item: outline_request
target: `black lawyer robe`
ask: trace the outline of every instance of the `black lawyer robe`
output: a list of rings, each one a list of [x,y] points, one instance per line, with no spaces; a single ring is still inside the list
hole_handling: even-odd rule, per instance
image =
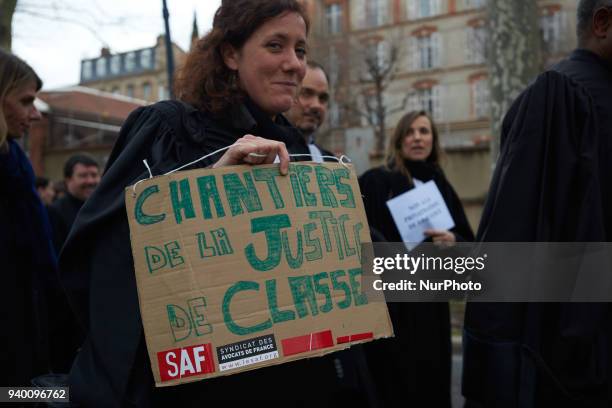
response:
[[[0,322],[4,323],[0,335],[0,385],[5,386],[31,386],[31,379],[39,375],[47,374],[49,370],[49,359],[45,288],[57,282],[56,259],[51,240],[51,234],[46,212],[34,186],[34,173],[28,157],[15,140],[7,141],[8,152],[0,152],[0,276],[2,280],[0,287]]]
[[[47,304],[49,320],[49,338],[50,348],[52,352],[50,356],[51,366],[54,372],[65,373],[69,371],[77,351],[84,339],[84,334],[71,309],[63,289],[58,284],[47,289]],[[84,202],[66,191],[66,195],[52,203],[47,209],[52,231],[53,244],[57,253],[59,254],[77,215]]]
[[[448,303],[387,303],[396,338],[381,340],[365,346],[368,362],[375,385],[377,397],[383,407],[403,407],[407,406],[441,408],[451,408],[451,347],[450,316]],[[370,227],[382,233],[388,242],[403,242],[385,202],[413,188],[408,178],[399,172],[380,167],[368,171],[360,177],[359,182]],[[425,162],[407,162],[412,176],[424,182],[434,180],[444,199],[456,225],[451,231],[455,233],[458,241],[472,241],[474,237],[457,194],[438,167]]]
[[[60,257],[60,270],[73,307],[88,334],[70,373],[71,399],[89,407],[142,406],[199,406],[225,398],[231,405],[251,403],[261,405],[305,406],[317,394],[303,394],[304,387],[321,385],[322,379],[309,374],[308,360],[226,377],[173,387],[154,388],[142,329],[124,199],[124,188],[149,175],[141,161],[146,158],[154,175],[163,174],[234,142],[245,134],[252,134],[285,142],[290,150],[300,151],[299,143],[302,139],[280,114],[274,123],[249,103],[237,106],[221,117],[214,117],[180,102],[167,101],[133,111],[123,126],[100,184],[80,211]],[[218,160],[221,153],[200,162],[193,167],[204,167]],[[278,401],[284,394],[281,390],[291,392],[290,400]],[[269,389],[279,389],[275,400],[270,398]]]
[[[494,242],[593,242],[610,241],[612,237],[612,120],[612,66],[590,51],[577,49],[571,56],[540,76],[513,103],[503,122],[500,155],[479,229],[478,240]],[[468,400],[486,407],[612,407],[612,317],[609,304],[481,304],[468,304],[465,321],[463,391]]]

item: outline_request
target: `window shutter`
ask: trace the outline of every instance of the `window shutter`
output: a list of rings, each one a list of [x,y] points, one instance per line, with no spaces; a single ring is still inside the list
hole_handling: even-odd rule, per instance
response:
[[[434,16],[441,14],[441,0],[431,0],[431,15]]]
[[[354,25],[354,28],[359,29],[365,28],[366,9],[367,3],[366,5],[366,0],[357,0],[353,2],[352,12],[353,12],[352,20]]]
[[[409,91],[409,95],[406,108],[408,112],[413,111],[420,110],[420,105],[419,101],[418,92],[416,89],[412,89]]]
[[[420,66],[420,53],[418,47],[418,41],[416,37],[412,36],[408,39],[408,53],[407,53],[409,61],[409,68],[411,72],[418,71]]]
[[[467,27],[465,31],[465,39],[466,43],[465,52],[465,59],[467,63],[473,63],[475,59],[474,46],[474,28],[472,27]]]
[[[443,85],[435,85],[432,89],[432,99],[433,113],[432,111],[433,116],[436,121],[442,121],[444,117],[443,107],[444,89]]]
[[[440,67],[442,64],[442,37],[440,31],[432,33],[430,38],[433,56],[433,67],[436,68]]]
[[[379,67],[383,69],[387,68],[390,62],[390,46],[388,42],[384,40],[378,43],[378,50],[377,48],[378,55],[378,59]]]
[[[417,19],[419,16],[418,17],[417,2],[419,0],[406,0],[407,8],[407,19],[412,20]]]
[[[378,13],[379,13],[378,18],[378,25],[384,25],[388,23],[390,21],[389,16],[389,0],[378,0],[378,4],[379,8]]]

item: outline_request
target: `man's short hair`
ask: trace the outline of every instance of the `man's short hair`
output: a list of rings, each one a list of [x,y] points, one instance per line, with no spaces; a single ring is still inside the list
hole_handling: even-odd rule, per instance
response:
[[[74,168],[77,164],[81,164],[87,167],[94,166],[99,168],[99,164],[95,159],[88,155],[84,154],[77,154],[79,155],[74,155],[69,158],[66,162],[64,168],[64,178],[71,178],[74,172]]]
[[[44,177],[39,177],[37,176],[35,180],[35,185],[37,189],[40,188],[46,188],[49,184],[50,180]]]
[[[307,62],[307,66],[312,69],[319,69],[323,72],[328,83],[329,84],[330,84],[330,80],[327,72],[323,66],[317,62],[312,60],[308,60]]]
[[[600,7],[612,6],[612,0],[580,0],[577,9],[577,27],[576,27],[579,44],[584,42],[588,38],[589,30],[591,26],[593,16]]]

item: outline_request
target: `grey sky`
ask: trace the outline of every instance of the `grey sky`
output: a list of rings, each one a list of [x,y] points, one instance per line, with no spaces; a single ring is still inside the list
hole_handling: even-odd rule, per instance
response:
[[[13,23],[13,52],[28,62],[44,80],[44,90],[77,84],[79,80],[81,59],[99,56],[100,50],[105,44],[114,52],[121,52],[154,45],[158,35],[164,32],[161,0],[19,0]],[[188,50],[194,12],[196,13],[201,36],[210,29],[214,13],[220,4],[220,0],[167,0],[170,16],[172,40],[184,50]]]

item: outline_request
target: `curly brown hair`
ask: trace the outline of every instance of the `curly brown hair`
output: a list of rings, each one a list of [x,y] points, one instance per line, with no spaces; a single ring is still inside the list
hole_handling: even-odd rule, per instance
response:
[[[175,93],[179,99],[200,109],[214,113],[219,113],[244,99],[245,94],[238,86],[235,73],[226,66],[223,58],[222,47],[227,43],[237,50],[241,49],[245,43],[257,29],[269,20],[286,12],[296,12],[305,20],[307,34],[309,29],[309,19],[301,4],[296,0],[223,0],[221,5],[215,14],[212,30],[202,38],[198,40],[195,46],[188,55],[185,64],[178,72],[175,84]]]

